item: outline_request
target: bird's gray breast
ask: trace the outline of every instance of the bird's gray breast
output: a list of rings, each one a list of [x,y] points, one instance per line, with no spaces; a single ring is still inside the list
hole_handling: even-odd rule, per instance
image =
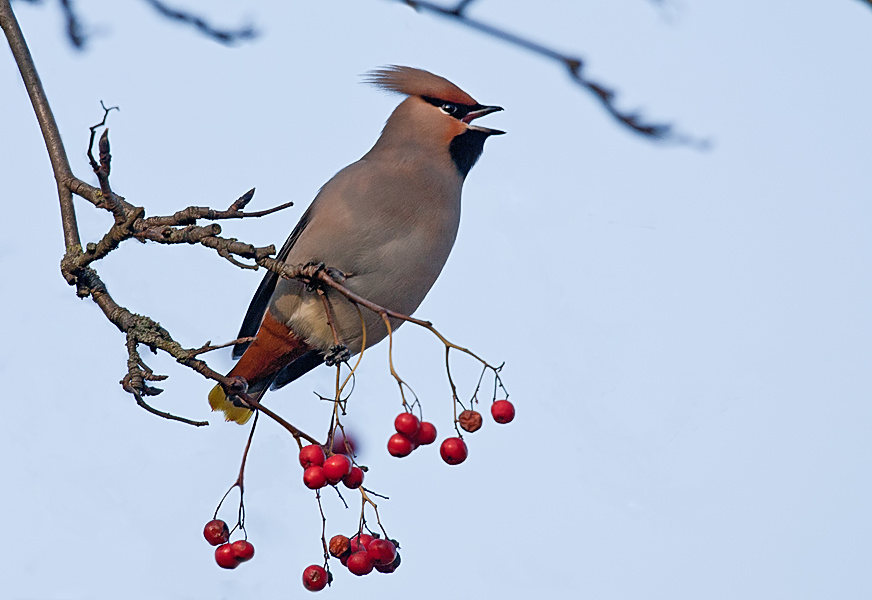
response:
[[[412,162],[390,165],[363,160],[346,168],[324,186],[309,211],[309,222],[289,253],[288,263],[322,262],[348,274],[345,284],[349,289],[370,301],[394,311],[410,315],[419,306],[441,272],[456,238],[460,216],[460,195],[462,180],[447,160],[448,176],[442,170]],[[323,323],[315,323],[316,313],[324,311],[317,297],[296,282],[280,282],[273,299],[273,306],[295,329],[312,336],[309,342],[318,347],[317,339],[329,337]],[[354,352],[359,342],[360,316],[355,308],[331,292],[335,321]],[[387,334],[380,317],[364,309],[368,344],[375,343]]]

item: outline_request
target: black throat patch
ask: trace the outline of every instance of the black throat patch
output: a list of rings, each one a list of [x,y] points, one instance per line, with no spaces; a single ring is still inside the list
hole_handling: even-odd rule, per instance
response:
[[[483,146],[489,134],[475,129],[470,129],[452,139],[449,146],[449,151],[453,161],[461,175],[465,177],[477,161],[481,155],[483,150]]]

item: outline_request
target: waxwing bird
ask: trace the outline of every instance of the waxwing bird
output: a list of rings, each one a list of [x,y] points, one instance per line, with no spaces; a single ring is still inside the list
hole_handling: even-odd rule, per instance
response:
[[[453,246],[459,225],[461,190],[465,178],[480,156],[487,137],[505,132],[471,124],[474,119],[503,109],[497,106],[483,106],[450,81],[423,70],[396,65],[369,72],[367,81],[377,87],[407,96],[391,114],[374,146],[360,160],[344,168],[323,186],[276,257],[290,265],[320,262],[345,274],[344,285],[355,293],[386,308],[408,315],[415,311],[438,277]],[[269,388],[278,389],[321,364],[335,343],[324,304],[318,293],[298,280],[286,280],[269,271],[259,285],[241,326],[239,337],[257,336],[253,343],[234,346],[233,356],[240,359],[227,376],[241,376],[248,382],[248,393],[258,400]],[[380,315],[356,306],[330,288],[326,295],[339,339],[353,355],[361,351],[364,340],[368,348],[388,335]],[[218,384],[208,396],[213,410],[223,410],[227,419],[244,424],[253,412]],[[402,322],[391,321],[392,329]]]

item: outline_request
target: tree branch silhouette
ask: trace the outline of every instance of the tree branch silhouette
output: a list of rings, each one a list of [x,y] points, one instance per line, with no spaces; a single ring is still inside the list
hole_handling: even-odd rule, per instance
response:
[[[165,18],[193,28],[204,36],[217,42],[229,46],[257,37],[258,33],[252,25],[247,25],[236,28],[220,28],[209,23],[205,18],[194,13],[171,7],[166,3],[159,0],[142,0],[160,15]],[[67,38],[74,49],[81,51],[85,49],[90,37],[74,5],[73,0],[60,0],[60,4],[65,20]],[[31,4],[40,4],[42,0],[23,0]]]
[[[622,111],[616,104],[616,94],[614,90],[584,76],[584,60],[578,57],[562,53],[554,49],[480,20],[468,16],[466,11],[475,0],[463,0],[450,7],[423,0],[398,0],[419,11],[425,11],[451,20],[466,27],[562,64],[573,81],[591,93],[614,119],[632,131],[647,138],[659,141],[670,141],[704,148],[708,147],[708,142],[677,132],[671,124],[646,122],[638,113]]]
[[[191,26],[207,37],[225,45],[233,45],[241,41],[252,39],[257,36],[256,30],[250,25],[244,26],[237,29],[222,29],[211,25],[203,18],[188,12],[173,8],[158,0],[143,0],[149,5],[166,18]]]
[[[572,81],[593,95],[610,116],[622,126],[637,134],[654,141],[670,142],[694,146],[700,149],[708,149],[709,141],[678,132],[671,124],[650,122],[636,112],[621,110],[617,104],[617,94],[613,88],[588,78],[584,72],[585,61],[577,56],[560,52],[552,48],[468,15],[468,10],[477,0],[459,0],[455,4],[447,6],[424,0],[394,0],[402,2],[417,11],[426,12],[449,19],[461,25],[559,63],[566,71]],[[255,29],[251,25],[233,30],[217,28],[209,24],[203,17],[171,7],[161,0],[143,0],[162,16],[190,26],[214,41],[229,45],[256,37]],[[68,39],[77,50],[84,49],[88,36],[73,6],[73,0],[61,0],[61,6],[66,18]],[[651,0],[657,4],[661,0]]]

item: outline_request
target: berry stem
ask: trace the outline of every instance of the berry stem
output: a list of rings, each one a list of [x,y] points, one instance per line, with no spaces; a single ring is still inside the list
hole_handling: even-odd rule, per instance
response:
[[[225,499],[234,488],[238,488],[240,493],[238,514],[237,519],[237,524],[231,529],[231,533],[238,528],[242,531],[247,541],[247,533],[244,526],[245,515],[244,500],[244,473],[247,460],[258,418],[259,413],[255,412],[254,418],[251,428],[244,450],[237,478],[224,494],[219,502],[212,519],[217,519],[218,513]]]
[[[326,518],[321,501],[321,497],[320,490],[316,490],[316,497],[322,522],[322,527],[321,538],[323,550],[325,570],[326,568],[329,573],[329,567],[328,563],[329,559],[329,550],[326,538]]]
[[[367,504],[371,505],[375,514],[377,523],[385,537],[385,539],[390,539],[382,523],[381,523],[377,504],[370,498],[365,489],[361,486],[359,489],[361,494],[361,510],[358,534],[362,533],[366,523],[365,514],[365,508]]]
[[[389,342],[388,349],[389,369],[391,374],[398,384],[404,409],[410,411],[409,404],[405,396],[404,385],[414,397],[417,403],[418,399],[414,391],[399,375],[395,369],[393,362],[393,330],[388,317],[389,311],[380,307],[376,311],[382,319],[387,329]]]

